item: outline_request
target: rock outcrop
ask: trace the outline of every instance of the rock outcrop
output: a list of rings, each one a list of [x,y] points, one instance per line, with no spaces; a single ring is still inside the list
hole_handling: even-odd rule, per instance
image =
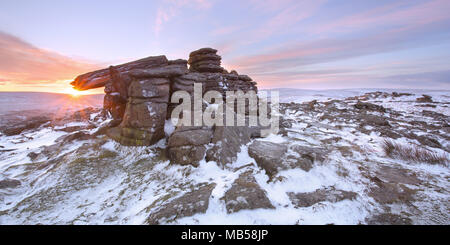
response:
[[[193,102],[194,90],[194,84],[201,84],[202,96],[209,91],[218,91],[225,98],[227,91],[257,92],[256,82],[246,75],[240,75],[235,71],[227,72],[221,65],[221,57],[217,54],[217,50],[210,48],[203,48],[190,53],[189,60],[169,60],[164,56],[155,56],[93,72],[79,76],[71,83],[76,89],[83,90],[105,86],[104,108],[108,111],[114,120],[111,124],[112,128],[107,131],[107,135],[124,145],[135,146],[142,146],[154,144],[165,136],[164,130],[167,119],[171,118],[172,110],[183,101],[171,102],[172,94],[179,91],[188,92]],[[206,156],[207,161],[215,161],[224,165],[233,161],[240,150],[241,145],[248,143],[258,128],[217,126],[211,127],[194,127],[178,126],[168,140],[167,156],[175,163],[195,165]],[[203,103],[201,110],[205,109],[207,105]],[[192,107],[193,111],[199,109]]]

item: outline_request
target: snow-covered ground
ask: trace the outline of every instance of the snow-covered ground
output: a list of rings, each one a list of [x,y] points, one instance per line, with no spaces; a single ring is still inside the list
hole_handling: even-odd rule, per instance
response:
[[[105,123],[94,116],[84,121],[63,123],[57,126],[46,124],[35,130],[30,130],[15,136],[0,135],[0,180],[13,179],[21,181],[19,186],[0,189],[0,224],[146,224],[149,216],[161,207],[204,183],[215,183],[206,212],[173,219],[167,224],[368,224],[376,217],[384,217],[382,221],[389,222],[400,217],[408,220],[413,224],[450,224],[450,172],[447,164],[414,163],[387,157],[380,146],[386,137],[376,126],[366,125],[362,127],[356,116],[339,116],[341,112],[355,113],[354,104],[360,99],[386,108],[387,112],[369,112],[374,115],[388,118],[391,125],[388,132],[411,132],[418,136],[431,137],[439,142],[440,148],[430,147],[415,139],[402,136],[394,139],[397,143],[417,145],[441,154],[448,154],[450,147],[448,124],[443,126],[436,118],[424,116],[423,110],[435,112],[450,116],[450,91],[379,90],[388,93],[395,91],[413,94],[397,97],[387,96],[350,98],[375,90],[355,90],[309,91],[280,90],[281,102],[308,102],[314,100],[319,102],[313,110],[305,111],[302,106],[283,104],[284,112],[283,117],[293,123],[285,135],[272,135],[261,140],[284,144],[326,148],[328,152],[324,161],[316,162],[310,171],[299,168],[287,169],[278,172],[276,178],[270,179],[267,174],[248,153],[248,147],[252,142],[242,147],[236,161],[223,167],[214,162],[201,161],[198,167],[171,164],[165,155],[165,138],[152,147],[125,147],[102,135],[92,138],[69,141],[60,138],[73,133],[60,130],[66,127],[80,126],[84,132],[93,133]],[[240,175],[251,170],[257,182],[275,209],[257,209],[228,213],[223,197]],[[297,207],[287,193],[311,193],[317,190],[331,187],[338,190],[356,193],[356,198],[340,200],[335,202],[321,201],[307,207]],[[400,201],[380,201],[374,190],[378,190],[373,178],[379,178],[390,187],[381,190],[400,197]],[[429,108],[415,101],[424,94],[431,95],[434,102]],[[424,128],[415,121],[421,121],[431,128]],[[174,130],[167,129],[168,134]]]

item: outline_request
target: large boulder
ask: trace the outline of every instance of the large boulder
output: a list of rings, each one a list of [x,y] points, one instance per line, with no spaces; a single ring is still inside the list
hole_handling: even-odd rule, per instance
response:
[[[250,142],[252,133],[251,127],[245,126],[218,126],[216,125],[211,127],[203,126],[204,127],[186,126],[178,126],[168,140],[168,157],[174,162],[182,164],[190,164],[196,166],[198,162],[204,158],[208,161],[213,161],[222,166],[231,163],[237,159],[237,154],[241,151],[241,147],[249,142]],[[225,125],[226,116],[225,113],[223,116]],[[235,119],[237,118],[235,114]]]
[[[155,102],[151,100],[142,99],[134,98],[130,98],[127,107],[121,126],[123,127],[140,128],[163,128],[165,122],[167,109],[167,103],[159,102]]]
[[[81,75],[75,78],[75,80],[70,84],[73,85],[75,89],[82,90],[86,90],[106,86],[111,78],[110,68],[106,68]],[[145,69],[161,67],[169,64],[169,62],[165,56],[161,55],[162,56],[152,56],[138,60],[116,66],[115,68],[121,75],[126,74],[135,69]],[[104,91],[108,94],[110,92]]]
[[[151,79],[136,80],[131,83],[128,89],[129,96],[134,98],[145,99],[150,99],[154,102],[167,103],[169,100],[170,91],[170,87],[169,80],[165,78],[153,78]]]
[[[168,78],[182,75],[188,73],[187,69],[186,64],[176,63],[177,64],[172,64],[165,66],[156,68],[144,69],[137,69],[130,72],[130,75],[136,78]]]
[[[209,144],[213,135],[212,128],[201,128],[189,127],[185,130],[183,127],[179,127],[170,137],[168,141],[168,147],[176,147],[189,145],[193,145],[195,146]]]
[[[152,145],[164,137],[164,128],[170,91],[170,80],[166,78],[161,78],[146,77],[142,78],[133,78],[128,88],[128,93],[129,97],[123,117],[122,121],[118,129],[112,129],[108,131],[108,135],[120,143],[127,145]]]
[[[197,127],[179,126],[170,136],[168,140],[167,153],[170,160],[174,163],[182,165],[190,165],[197,166],[198,162],[204,159],[206,151],[206,147],[211,141],[213,133],[213,129],[210,127]]]

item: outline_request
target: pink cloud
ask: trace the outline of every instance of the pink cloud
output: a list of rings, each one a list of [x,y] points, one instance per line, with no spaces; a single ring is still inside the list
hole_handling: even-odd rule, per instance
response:
[[[248,46],[266,40],[283,33],[295,31],[296,27],[304,20],[316,14],[319,10],[328,0],[317,0],[313,1],[303,0],[270,0],[266,1],[250,0],[251,5],[254,7],[249,10],[254,14],[263,14],[264,16],[258,25],[250,29],[248,26],[227,26],[212,31],[211,35],[233,35],[233,40],[229,40],[225,42],[220,42],[215,46],[226,46],[227,53],[229,53],[245,46]],[[247,32],[243,33],[244,28]],[[245,34],[245,38],[241,37]]]
[[[73,59],[62,55],[55,52],[38,48],[14,36],[0,32],[0,75],[4,81],[12,82],[16,84],[34,84],[38,81],[41,83],[53,83],[54,81],[71,79],[78,75],[98,68],[97,65],[85,61]]]

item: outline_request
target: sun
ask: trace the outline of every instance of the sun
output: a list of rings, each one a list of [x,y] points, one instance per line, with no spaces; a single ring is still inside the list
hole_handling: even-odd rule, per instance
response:
[[[64,90],[64,94],[65,93],[75,98],[80,96],[90,94],[88,91],[82,91],[71,88]]]

